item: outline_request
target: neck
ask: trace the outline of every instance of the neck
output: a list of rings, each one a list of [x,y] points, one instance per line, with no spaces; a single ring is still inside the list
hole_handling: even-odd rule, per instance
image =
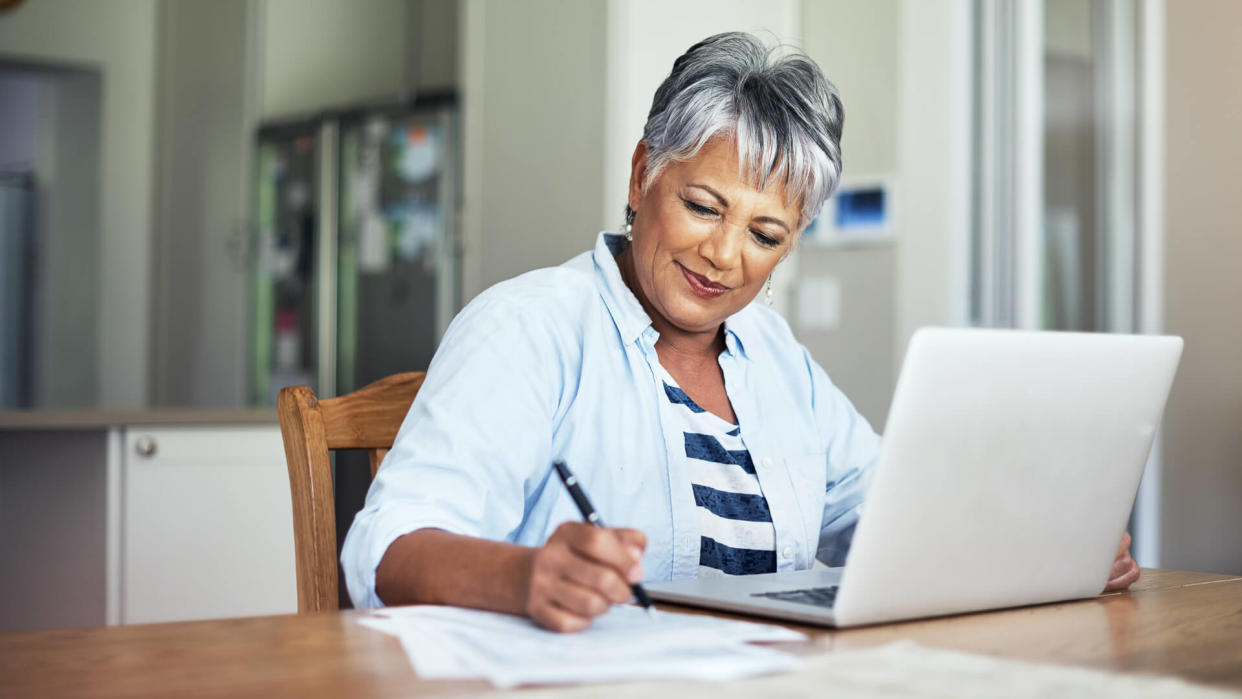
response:
[[[724,349],[723,323],[709,330],[691,331],[680,328],[667,320],[650,302],[637,280],[631,248],[627,247],[616,259],[622,280],[635,296],[650,319],[653,327],[660,335],[656,345],[658,350],[667,350],[674,354],[691,358],[701,358],[714,360]]]

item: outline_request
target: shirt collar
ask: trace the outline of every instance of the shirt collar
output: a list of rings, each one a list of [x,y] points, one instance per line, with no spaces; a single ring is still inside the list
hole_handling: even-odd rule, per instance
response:
[[[628,344],[636,341],[651,325],[650,318],[622,278],[615,258],[629,245],[622,235],[603,231],[598,236],[593,255],[597,278],[600,282],[600,293],[624,341]],[[733,355],[748,358],[745,347],[747,338],[751,338],[756,331],[752,316],[755,311],[748,306],[726,319],[724,323],[726,350]]]
[[[746,351],[746,343],[743,337],[752,337],[755,332],[751,316],[753,311],[749,305],[725,320],[724,324],[726,348],[731,354],[746,359],[750,358]]]

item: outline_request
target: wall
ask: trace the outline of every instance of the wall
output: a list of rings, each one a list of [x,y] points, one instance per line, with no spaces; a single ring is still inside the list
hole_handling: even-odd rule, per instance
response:
[[[416,90],[434,91],[455,90],[459,83],[458,32],[462,5],[456,0],[409,0],[407,15],[406,70],[406,80],[412,84]]]
[[[1072,56],[1090,61],[1092,49],[1092,5],[1076,0],[1045,0],[1044,20],[1045,24],[1045,47],[1048,52],[1060,55]]]
[[[1242,221],[1242,170],[1237,163],[1242,150],[1242,88],[1234,77],[1242,73],[1242,50],[1237,29],[1242,23],[1242,4],[1227,0],[1167,3],[1166,23],[1166,105],[1165,330],[1185,337],[1185,351],[1166,414],[1163,476],[1161,566],[1242,574],[1242,451],[1242,324],[1236,307],[1242,296],[1242,275],[1237,274],[1242,247],[1238,221]]]
[[[38,175],[37,226],[40,240],[36,292],[34,403],[51,408],[67,408],[93,404],[99,392],[102,367],[82,359],[98,356],[102,331],[98,295],[108,271],[101,266],[100,254],[105,244],[100,235],[100,171],[101,76],[92,72],[72,70],[47,74],[40,123]]]
[[[244,400],[248,268],[241,256],[249,204],[250,146],[254,100],[247,93],[249,3],[245,0],[218,0],[209,4],[196,0],[167,0],[159,4],[158,36],[157,144],[156,247],[153,277],[158,292],[153,299],[151,402],[156,405],[241,405]]]
[[[406,88],[406,64],[407,0],[372,0],[362,3],[333,0],[261,0],[259,18],[263,40],[261,44],[261,113],[264,118],[293,115],[370,100],[381,101],[403,96]]]
[[[804,48],[839,89],[845,108],[845,126],[842,137],[843,181],[883,176],[894,184],[893,195],[901,196],[901,183],[892,178],[896,172],[899,4],[896,0],[877,0],[863,4],[847,0],[804,0],[802,16]],[[852,248],[818,248],[807,244],[800,249],[799,278],[824,277],[835,279],[841,291],[840,324],[835,328],[811,328],[794,325],[799,337],[833,380],[878,431],[885,425],[894,383],[895,264],[896,250],[892,243]],[[896,231],[897,238],[920,235],[920,230],[909,227]],[[822,303],[820,299],[798,297],[798,305]],[[889,203],[900,212],[901,199]]]
[[[498,3],[469,0],[464,7],[461,49],[464,145],[463,222],[464,233],[463,302],[495,283],[539,267],[555,265],[591,247],[602,222],[604,157],[602,138],[605,104],[605,5],[567,0],[526,0]]]
[[[86,0],[43,0],[24,4],[0,16],[0,58],[98,69],[102,74],[102,119],[99,199],[100,203],[99,278],[97,301],[98,352],[96,367],[98,403],[110,406],[139,406],[147,399],[150,280],[154,104],[155,4],[147,0],[119,0],[103,3]]]
[[[922,325],[963,325],[967,321],[969,266],[971,115],[970,2],[963,0],[929,3],[918,0],[901,0],[899,11],[900,60],[898,85],[897,168],[901,190],[896,257],[896,307],[894,367],[900,366],[909,337]]]

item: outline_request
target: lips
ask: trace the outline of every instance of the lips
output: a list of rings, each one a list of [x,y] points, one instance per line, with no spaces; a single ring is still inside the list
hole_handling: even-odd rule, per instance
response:
[[[716,298],[730,290],[730,288],[721,284],[711,281],[702,275],[693,272],[678,263],[678,266],[686,280],[692,291],[703,298],[710,299]]]

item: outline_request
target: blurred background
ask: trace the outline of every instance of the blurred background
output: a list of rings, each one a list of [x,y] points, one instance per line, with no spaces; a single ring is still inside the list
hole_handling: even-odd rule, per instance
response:
[[[0,629],[264,613],[294,609],[288,491],[273,398],[284,385],[309,384],[323,397],[347,392],[393,372],[425,369],[441,333],[460,306],[497,281],[566,260],[621,223],[630,159],[654,91],[679,53],[711,33],[738,29],[803,48],[839,87],[846,109],[843,186],[775,276],[776,305],[811,352],[875,426],[882,429],[907,339],[923,324],[1182,334],[1186,351],[1130,523],[1141,565],[1242,574],[1242,274],[1242,166],[1242,2],[1211,0],[7,0],[0,11],[0,572]],[[338,498],[359,502],[367,483],[338,469]]]

